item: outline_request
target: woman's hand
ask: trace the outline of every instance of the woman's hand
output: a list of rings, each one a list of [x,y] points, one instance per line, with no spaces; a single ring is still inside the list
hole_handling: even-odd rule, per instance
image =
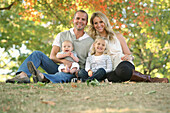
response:
[[[131,56],[126,54],[126,56],[125,54],[122,58],[121,56],[121,60],[125,61],[129,61],[133,59],[132,58]]]

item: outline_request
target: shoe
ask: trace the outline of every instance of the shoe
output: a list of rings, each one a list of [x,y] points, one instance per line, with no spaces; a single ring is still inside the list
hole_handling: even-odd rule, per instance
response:
[[[139,82],[150,82],[155,83],[153,82],[160,83],[167,83],[170,81],[166,78],[156,78],[158,77],[151,78],[151,76],[150,75],[146,75],[134,70],[133,69],[133,73],[132,76],[130,80],[132,81]]]
[[[40,74],[41,74],[39,70],[37,70],[32,61],[29,61],[28,60],[27,65],[29,72],[35,77],[33,77],[34,83],[41,82],[44,80],[42,79]],[[34,75],[35,75],[36,76],[34,76]]]
[[[169,82],[168,78],[161,78],[153,77],[155,78],[151,78],[152,83],[153,82],[164,83],[169,83]]]
[[[77,83],[77,78],[73,78],[72,77],[71,82]]]
[[[22,77],[22,78],[19,76],[15,76],[15,77],[11,79],[7,79],[6,82],[7,83],[30,83],[30,79],[27,77]]]

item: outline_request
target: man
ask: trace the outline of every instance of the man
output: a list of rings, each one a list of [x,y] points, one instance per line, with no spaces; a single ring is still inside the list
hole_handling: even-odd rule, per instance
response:
[[[55,63],[62,63],[65,65],[71,66],[71,62],[64,59],[58,59],[56,56],[56,54],[60,51],[62,42],[66,40],[71,40],[69,41],[73,42],[74,48],[74,50],[79,58],[79,62],[80,68],[84,68],[85,64],[86,56],[87,58],[88,52],[90,47],[93,42],[93,39],[88,35],[84,32],[84,28],[87,26],[88,20],[88,14],[83,10],[78,10],[75,14],[73,20],[74,27],[67,31],[59,33],[56,37],[53,43],[53,46],[51,51],[50,58],[49,58],[43,53],[39,51],[35,51],[26,59],[25,60],[19,68],[16,74],[17,74],[17,76],[11,79],[9,79],[5,82],[15,83],[13,82],[24,83],[30,83],[29,77],[30,78],[32,74],[30,73],[36,74],[42,81],[45,77],[54,83],[58,83],[69,82],[71,81],[71,78],[75,77],[75,75],[67,74],[69,73],[58,72],[58,64]],[[47,72],[49,74],[41,73],[40,73],[36,70],[39,66]],[[27,61],[28,63],[29,61],[28,65],[27,67]],[[30,60],[32,63],[29,62]],[[30,69],[31,73],[29,71]]]

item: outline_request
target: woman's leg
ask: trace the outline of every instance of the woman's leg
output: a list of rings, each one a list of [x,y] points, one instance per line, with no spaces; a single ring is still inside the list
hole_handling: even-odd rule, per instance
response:
[[[151,78],[151,76],[149,75],[145,75],[137,71],[135,71],[135,69],[134,65],[127,61],[124,61],[120,63],[117,67],[114,72],[110,72],[112,73],[108,76],[108,80],[114,82],[122,82],[130,80],[132,81],[139,82],[154,82],[163,83],[167,83],[170,81],[166,78],[156,78],[158,77]],[[110,78],[112,79],[109,79]]]
[[[107,79],[111,82],[122,82],[130,80],[131,77],[134,69],[135,69],[134,65],[127,61],[124,61],[122,62],[117,66],[115,70],[107,74]]]

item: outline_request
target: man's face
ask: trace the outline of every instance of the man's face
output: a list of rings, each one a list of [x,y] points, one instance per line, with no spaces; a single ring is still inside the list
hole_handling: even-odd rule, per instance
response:
[[[75,16],[73,22],[75,30],[76,29],[79,31],[84,30],[85,26],[86,28],[87,23],[88,19],[87,21],[87,17],[86,13],[78,12],[77,12]]]

